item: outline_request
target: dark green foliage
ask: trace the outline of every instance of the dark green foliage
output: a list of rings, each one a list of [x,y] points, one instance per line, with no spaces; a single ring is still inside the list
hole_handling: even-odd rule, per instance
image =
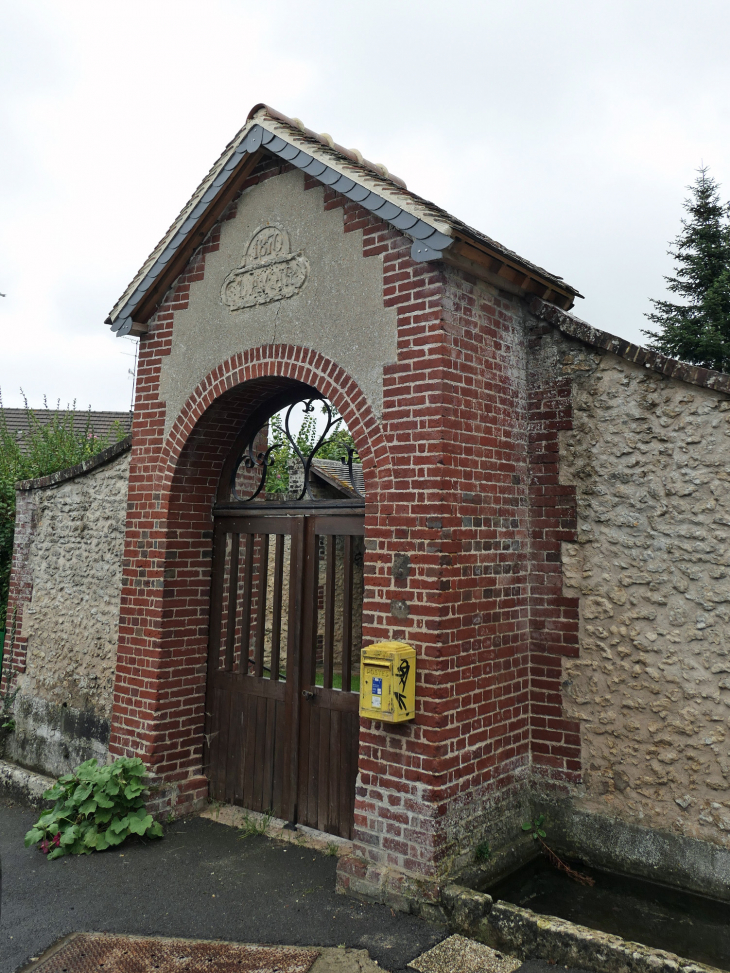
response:
[[[55,785],[44,793],[44,799],[57,801],[53,808],[42,813],[38,821],[25,837],[25,847],[37,844],[50,860],[69,854],[87,854],[119,845],[131,834],[162,837],[162,828],[144,808],[144,798],[146,767],[140,758],[119,758],[110,765],[99,767],[95,758],[84,762],[72,773],[62,776]]]
[[[531,821],[529,820],[522,823],[522,831],[529,832],[534,840],[544,839],[546,837],[546,833],[543,829],[545,818],[545,814],[540,814],[538,817]]]
[[[675,276],[665,278],[669,290],[684,302],[678,305],[664,300],[651,300],[655,310],[646,316],[660,330],[643,332],[652,340],[652,347],[668,356],[721,371],[730,371],[730,205],[721,203],[718,185],[703,166],[691,189],[691,196],[683,203],[689,219],[682,219],[682,230],[668,252],[676,261]]]
[[[267,475],[266,488],[267,495],[287,494],[289,489],[289,459],[296,455],[286,436],[281,414],[277,414],[270,419],[268,440],[270,444],[280,443],[281,447],[272,454],[274,462]],[[316,458],[340,460],[347,455],[348,446],[354,448],[354,442],[351,435],[347,429],[341,429],[341,422],[330,434],[316,452]],[[315,413],[310,413],[305,416],[296,437],[296,443],[303,456],[309,455],[317,442],[317,426]],[[334,418],[338,417],[335,408],[330,404]],[[360,462],[356,451],[353,456],[354,462]]]
[[[491,857],[491,847],[487,841],[484,841],[477,845],[474,851],[474,858],[477,863],[482,863],[488,861]]]
[[[90,415],[82,429],[74,429],[74,408],[62,410],[58,405],[50,421],[42,424],[26,403],[28,433],[20,443],[7,428],[0,397],[0,629],[5,627],[5,621],[12,556],[15,518],[15,481],[48,475],[73,466],[93,456],[110,444],[110,439],[121,440],[126,433],[120,425],[112,435],[101,438],[94,435]]]

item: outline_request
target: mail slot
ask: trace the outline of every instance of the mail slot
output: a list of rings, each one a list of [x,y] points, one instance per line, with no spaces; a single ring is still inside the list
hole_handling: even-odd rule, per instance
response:
[[[413,719],[415,715],[415,694],[416,654],[413,648],[402,642],[391,641],[378,643],[363,648],[361,656],[360,700],[360,716],[395,723]]]

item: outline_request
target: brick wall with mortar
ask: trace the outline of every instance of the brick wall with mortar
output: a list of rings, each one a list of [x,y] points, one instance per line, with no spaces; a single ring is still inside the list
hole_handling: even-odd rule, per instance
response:
[[[399,316],[399,360],[386,379],[384,425],[393,442],[393,495],[382,497],[378,535],[368,531],[366,578],[380,604],[373,635],[403,639],[417,647],[420,672],[418,719],[411,725],[395,728],[363,724],[361,774],[356,807],[359,852],[373,864],[364,871],[354,863],[349,886],[364,890],[379,880],[391,899],[417,885],[420,896],[429,897],[429,885],[469,856],[488,828],[489,807],[496,797],[520,785],[529,765],[529,738],[526,431],[523,329],[519,304],[465,274],[453,270],[431,277],[431,307],[423,306],[415,316],[406,304]],[[403,281],[408,259],[403,254]]]
[[[381,302],[397,312],[397,360],[384,368],[382,420],[345,371],[310,348],[270,345],[243,350],[214,370],[195,390],[165,436],[165,404],[158,395],[162,359],[170,352],[175,313],[188,307],[191,291],[204,276],[206,257],[220,245],[220,223],[165,298],[140,343],[112,744],[113,753],[141,752],[171,787],[178,813],[205,799],[202,741],[211,544],[211,506],[222,464],[246,413],[272,391],[271,382],[297,380],[316,386],[339,407],[358,445],[367,481],[364,642],[398,637],[412,642],[419,653],[418,716],[413,724],[395,728],[363,720],[356,806],[356,847],[369,889],[391,883],[396,894],[403,880],[430,883],[425,895],[435,895],[435,879],[470,848],[484,815],[482,797],[520,783],[529,765],[526,400],[522,317],[518,302],[463,274],[412,262],[409,241],[345,198],[308,180],[304,187],[321,193],[324,211],[342,210],[342,232],[362,234],[362,260],[382,262]],[[269,179],[288,169],[266,162],[251,180]],[[233,203],[223,220],[236,219],[238,203]]]

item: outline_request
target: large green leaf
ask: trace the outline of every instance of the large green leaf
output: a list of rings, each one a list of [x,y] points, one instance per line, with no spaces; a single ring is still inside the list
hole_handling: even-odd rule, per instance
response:
[[[138,781],[132,781],[124,788],[124,795],[128,800],[132,800],[140,796],[144,788]]]
[[[62,832],[60,841],[63,846],[73,845],[79,836],[79,828],[77,825],[73,825]]]
[[[118,834],[109,829],[104,833],[107,843],[111,846],[115,846],[120,844],[125,840],[128,835],[128,829],[125,828],[123,832]]]
[[[129,816],[125,816],[121,818],[115,817],[109,825],[109,830],[117,834],[121,833],[129,828]]]
[[[148,813],[129,815],[128,821],[128,825],[130,833],[134,833],[142,836],[153,823],[153,817]]]
[[[106,808],[114,808],[114,801],[100,788],[96,788],[93,796],[99,807]]]

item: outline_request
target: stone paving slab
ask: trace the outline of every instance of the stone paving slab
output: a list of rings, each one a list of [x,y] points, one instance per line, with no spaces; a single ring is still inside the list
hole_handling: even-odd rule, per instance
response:
[[[452,935],[410,962],[409,967],[421,973],[513,973],[522,965],[522,961],[501,953],[483,944],[459,935]]]

